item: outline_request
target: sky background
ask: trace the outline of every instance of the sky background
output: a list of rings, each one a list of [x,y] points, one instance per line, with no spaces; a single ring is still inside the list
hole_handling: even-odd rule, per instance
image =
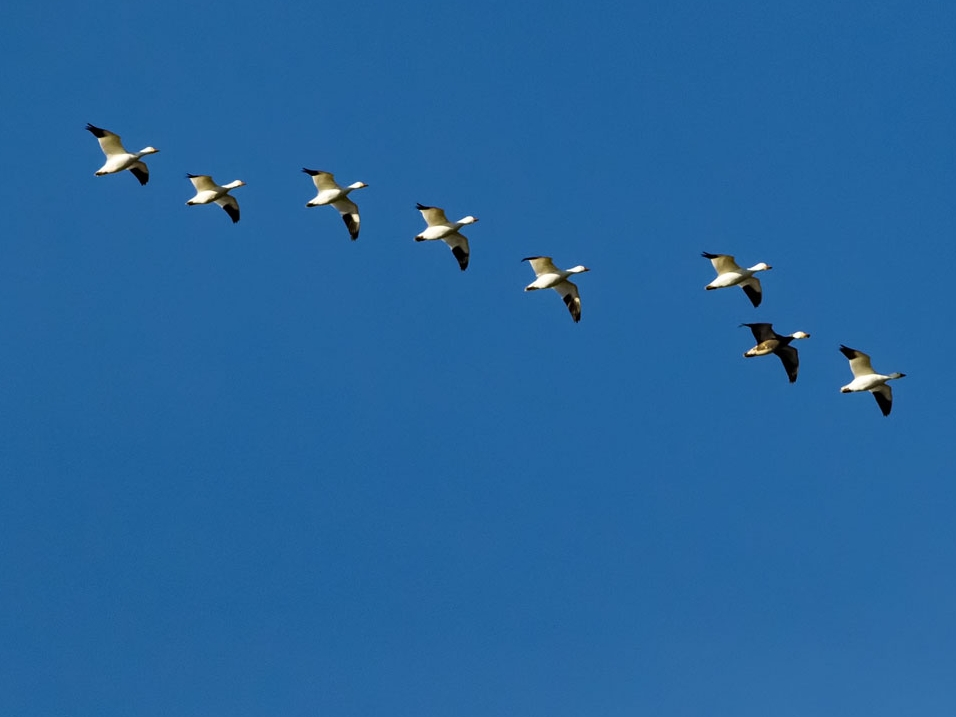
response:
[[[91,4],[9,3],[0,8],[0,77],[3,183],[0,248],[0,714],[40,717],[547,715],[658,716],[952,715],[956,710],[956,497],[952,381],[941,381],[955,347],[951,270],[956,257],[956,5],[942,2],[549,2],[143,3],[108,1]],[[362,236],[353,244],[335,210],[303,207],[316,192],[301,166],[333,171],[342,184],[361,181]],[[575,326],[554,291],[527,293],[529,255],[551,255],[562,268],[582,263],[583,321]],[[446,245],[411,241],[424,225],[415,202],[444,207],[451,219],[473,213],[471,267],[462,274]],[[871,353],[876,370],[904,372],[888,419],[869,395],[838,393],[851,377],[840,343]],[[770,263],[759,310],[738,289],[704,292],[714,273],[702,250]],[[777,358],[742,359],[754,342],[740,322],[770,321],[781,334],[804,329],[799,382],[790,386]],[[155,145],[146,188],[128,174],[93,177],[104,160],[86,122],[120,133],[128,150]],[[218,207],[185,207],[193,192],[185,172],[243,181],[237,226]]]

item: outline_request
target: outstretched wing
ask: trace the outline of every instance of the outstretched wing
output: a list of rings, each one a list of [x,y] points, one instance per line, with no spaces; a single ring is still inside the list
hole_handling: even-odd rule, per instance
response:
[[[334,175],[331,173],[319,170],[314,170],[303,168],[301,171],[311,176],[316,187],[319,191],[340,188],[334,180]]]
[[[854,377],[866,376],[875,373],[872,368],[869,355],[857,350],[841,345],[840,350],[849,361],[851,371]]]
[[[796,382],[799,368],[799,362],[797,350],[791,346],[787,345],[785,346],[779,346],[774,352],[780,359],[787,373],[790,383]]]
[[[235,224],[240,220],[240,212],[238,203],[236,199],[228,194],[216,199],[214,202],[224,209]]]
[[[578,288],[575,284],[569,281],[564,281],[552,288],[557,291],[562,298],[568,309],[574,322],[579,322],[581,318],[581,303]]]
[[[887,416],[890,414],[892,406],[892,390],[890,386],[886,384],[883,384],[871,390],[872,393],[883,415]]]
[[[754,337],[758,344],[771,339],[775,339],[776,335],[772,328],[772,324],[768,323],[745,323],[741,326],[746,326],[750,328]]]
[[[359,235],[360,225],[360,217],[357,205],[346,197],[332,203],[332,206],[336,208],[340,213],[353,241],[357,239]]]
[[[450,246],[452,252],[457,260],[462,271],[466,270],[469,264],[470,250],[467,238],[463,235],[455,232],[443,238],[443,241]]]
[[[105,156],[110,157],[111,155],[126,154],[126,151],[122,145],[120,136],[108,130],[94,126],[88,123],[86,129],[92,133],[98,140],[98,142]]]
[[[524,261],[528,261],[537,276],[541,276],[543,274],[559,273],[559,269],[554,265],[551,257],[541,256],[537,257],[527,257],[521,260]]]
[[[147,165],[140,161],[138,161],[129,167],[129,171],[134,175],[141,185],[147,185],[149,178],[149,171]]]
[[[206,191],[213,191],[219,188],[218,187],[209,175],[195,175],[186,173],[187,178],[189,178],[194,187],[197,192]]]
[[[734,257],[730,255],[714,254],[706,252],[702,252],[702,256],[711,260],[712,265],[718,274],[735,271],[739,271],[740,267],[736,263]]]
[[[762,288],[760,282],[760,280],[754,277],[751,277],[739,283],[739,285],[750,300],[754,307],[758,307],[760,305],[762,298]]]
[[[449,223],[446,217],[444,210],[440,208],[427,206],[418,203],[416,207],[422,214],[428,226],[445,225]]]

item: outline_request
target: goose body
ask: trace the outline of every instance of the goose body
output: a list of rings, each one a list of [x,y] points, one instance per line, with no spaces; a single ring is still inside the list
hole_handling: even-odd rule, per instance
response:
[[[440,208],[427,206],[418,203],[416,207],[421,213],[427,225],[426,229],[414,237],[415,241],[442,240],[450,247],[462,271],[466,270],[469,262],[470,250],[467,238],[458,232],[461,227],[479,221],[476,217],[470,215],[464,217],[456,222],[450,222],[446,217],[444,210]]]
[[[530,291],[545,289],[553,289],[561,296],[569,311],[574,322],[579,322],[581,318],[581,302],[578,287],[567,278],[572,275],[589,271],[587,267],[579,265],[566,270],[558,269],[554,264],[551,257],[539,256],[535,257],[526,257],[521,261],[528,261],[535,273],[536,279],[523,290]]]
[[[894,373],[886,375],[876,373],[871,366],[870,356],[860,351],[841,345],[839,350],[849,361],[854,380],[839,389],[843,393],[866,391],[872,393],[883,415],[888,417],[892,408],[892,389],[886,382],[904,377],[904,373]]]
[[[196,195],[185,203],[190,206],[204,204],[215,203],[224,209],[235,224],[240,220],[240,212],[237,200],[229,194],[230,190],[241,186],[245,186],[245,182],[241,180],[236,180],[226,185],[217,185],[212,179],[210,175],[199,175],[187,174],[196,191]]]
[[[333,174],[325,171],[303,168],[301,171],[311,176],[318,192],[313,199],[306,203],[306,207],[331,205],[339,211],[353,241],[358,238],[360,229],[360,217],[357,205],[347,197],[352,190],[368,187],[364,182],[356,182],[345,187],[341,187],[335,182]]]
[[[710,260],[718,276],[704,288],[710,290],[735,286],[740,286],[750,300],[754,307],[758,307],[762,299],[762,287],[759,279],[754,276],[756,272],[769,270],[773,268],[762,262],[748,268],[742,268],[735,261],[734,257],[730,255],[716,254],[702,252],[702,256]]]
[[[100,147],[106,157],[106,161],[102,167],[95,172],[96,177],[128,170],[134,175],[141,185],[147,185],[149,178],[148,166],[140,159],[146,155],[160,151],[150,145],[137,152],[131,153],[126,151],[121,142],[120,136],[108,130],[100,128],[88,123],[86,129],[97,138]]]
[[[744,357],[753,357],[774,354],[779,357],[787,373],[790,383],[794,383],[797,379],[799,364],[798,351],[789,344],[794,340],[809,338],[811,334],[801,331],[797,331],[790,335],[781,335],[776,333],[770,323],[745,323],[740,326],[746,326],[750,328],[758,344],[743,354]]]

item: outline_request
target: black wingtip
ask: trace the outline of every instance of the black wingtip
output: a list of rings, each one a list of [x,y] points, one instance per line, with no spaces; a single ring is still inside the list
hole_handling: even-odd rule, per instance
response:
[[[570,294],[563,295],[563,300],[569,310],[573,320],[576,323],[580,322],[581,317],[581,313],[579,305],[574,296]]]
[[[716,258],[720,255],[710,253],[705,251],[701,253],[702,258],[712,259]]]
[[[461,247],[457,246],[452,248],[452,252],[457,260],[462,271],[467,269],[469,262],[469,254],[464,251]]]
[[[529,257],[526,257],[520,260],[523,262],[526,261],[530,261],[535,259],[542,258],[539,256],[533,256]]]
[[[759,306],[762,300],[762,292],[757,291],[753,286],[747,285],[742,285],[741,288],[750,300],[752,304],[755,308]]]
[[[416,208],[420,211],[431,209],[434,207],[424,205],[420,203],[416,203]]]
[[[315,176],[321,173],[319,172],[321,171],[306,168],[302,168],[301,171],[311,176]]]
[[[149,175],[148,173],[136,168],[132,168],[129,170],[142,186],[146,186],[149,180]]]
[[[189,179],[197,178],[200,175],[196,175],[189,173],[187,173],[186,172],[185,177]]]
[[[342,218],[352,240],[354,241],[358,239],[360,228],[360,224],[355,222],[349,214],[343,214]]]
[[[95,126],[90,123],[87,123],[86,130],[91,132],[95,137],[100,138],[105,137],[108,131],[101,128]]]

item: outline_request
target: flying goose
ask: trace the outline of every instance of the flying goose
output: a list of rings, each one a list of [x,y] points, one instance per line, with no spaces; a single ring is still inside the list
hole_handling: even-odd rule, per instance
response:
[[[435,207],[426,206],[419,203],[415,206],[421,213],[427,224],[427,228],[414,237],[415,241],[442,240],[450,247],[462,271],[468,268],[470,250],[467,238],[457,231],[460,227],[477,222],[477,218],[469,215],[455,222],[448,222],[443,209]]]
[[[536,275],[536,279],[523,290],[528,291],[552,288],[560,295],[567,306],[574,322],[579,322],[581,318],[581,302],[577,286],[567,279],[570,275],[590,271],[586,266],[578,265],[566,270],[558,269],[554,264],[551,257],[541,256],[523,258],[522,261],[529,261]]]
[[[304,206],[313,207],[331,204],[340,213],[353,241],[358,238],[360,227],[360,217],[357,205],[346,197],[353,190],[368,187],[365,182],[356,182],[343,188],[335,182],[333,174],[325,171],[303,168],[301,171],[311,176],[318,191],[317,195]]]
[[[142,185],[147,185],[149,178],[149,172],[145,163],[141,161],[141,157],[160,151],[152,146],[146,147],[138,152],[134,153],[127,152],[121,142],[120,136],[108,130],[100,128],[88,123],[86,129],[97,138],[101,149],[106,157],[106,161],[102,167],[94,173],[98,176],[129,170]]]
[[[709,259],[717,272],[717,277],[704,288],[710,290],[739,285],[756,308],[761,304],[762,292],[760,281],[752,275],[757,272],[769,270],[773,268],[762,262],[746,269],[739,267],[735,261],[733,256],[727,255],[702,252],[703,257]]]
[[[227,193],[233,189],[245,185],[245,181],[237,180],[222,186],[216,184],[209,175],[195,175],[187,173],[186,177],[190,179],[196,191],[196,195],[185,203],[190,206],[215,202],[225,210],[235,224],[240,220],[240,210],[237,200]]]
[[[906,375],[902,373],[894,373],[886,375],[876,373],[871,366],[870,356],[860,351],[841,345],[839,350],[848,359],[854,378],[851,382],[840,389],[841,393],[868,391],[872,393],[883,415],[889,416],[892,406],[892,391],[887,381],[901,378]]]
[[[810,334],[799,330],[788,336],[777,334],[770,323],[745,323],[740,326],[746,326],[750,328],[758,344],[743,354],[744,357],[762,356],[772,353],[779,357],[787,373],[790,383],[794,383],[797,379],[799,364],[798,353],[796,349],[789,345],[793,340],[810,338]]]

